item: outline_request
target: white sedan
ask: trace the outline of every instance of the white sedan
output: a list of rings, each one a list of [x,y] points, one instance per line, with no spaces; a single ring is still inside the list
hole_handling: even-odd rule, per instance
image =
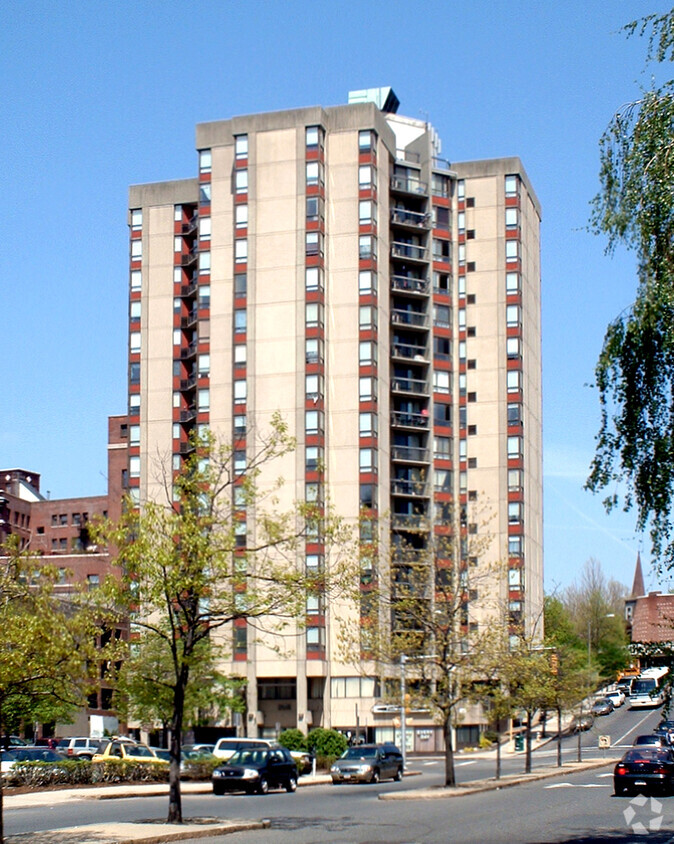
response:
[[[625,697],[624,693],[620,690],[615,690],[606,692],[604,696],[609,699],[610,699],[614,706],[617,708],[623,705],[625,701]]]

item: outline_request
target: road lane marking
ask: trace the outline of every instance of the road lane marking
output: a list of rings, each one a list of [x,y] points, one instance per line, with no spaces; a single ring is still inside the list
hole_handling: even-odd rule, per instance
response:
[[[567,782],[558,783],[544,786],[545,789],[568,788],[609,788],[612,787],[608,784],[589,783],[587,784],[579,784]]]
[[[467,760],[469,761],[465,761],[458,763],[457,763],[456,767],[462,767],[477,764],[477,760]]]
[[[631,733],[635,730],[646,720],[653,714],[653,710],[649,710],[644,716],[644,717],[618,739],[616,741],[612,746],[619,746],[622,741]]]

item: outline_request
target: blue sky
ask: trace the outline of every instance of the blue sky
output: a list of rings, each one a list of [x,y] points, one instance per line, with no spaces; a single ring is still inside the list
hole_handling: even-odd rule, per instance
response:
[[[599,421],[596,392],[589,386],[606,324],[632,301],[635,288],[634,259],[626,253],[605,257],[603,241],[585,232],[590,200],[597,189],[598,139],[615,109],[637,96],[652,71],[644,72],[645,43],[619,33],[621,25],[641,15],[669,9],[663,2],[445,0],[328,2],[202,0],[198,5],[170,0],[125,2],[6,0],[0,10],[0,72],[4,81],[3,146],[0,181],[6,211],[3,307],[3,412],[0,418],[0,466],[36,470],[53,499],[105,492],[107,416],[126,410],[127,194],[129,184],[195,176],[194,126],[197,122],[294,107],[344,104],[349,90],[391,84],[401,101],[400,114],[430,119],[443,140],[443,154],[452,161],[520,155],[542,203],[543,323],[546,587],[570,584],[590,556],[599,559],[608,575],[631,584],[637,550],[648,565],[648,544],[635,535],[633,514],[604,514],[599,500],[583,490]]]

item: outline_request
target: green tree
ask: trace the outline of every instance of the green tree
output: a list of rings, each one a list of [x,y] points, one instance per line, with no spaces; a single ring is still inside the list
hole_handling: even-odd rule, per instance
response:
[[[119,523],[102,530],[108,545],[117,549],[116,561],[122,576],[107,583],[112,602],[132,612],[134,629],[140,633],[141,648],[163,667],[158,677],[146,671],[139,686],[143,699],[153,686],[159,699],[170,699],[170,754],[168,823],[181,823],[180,750],[184,721],[199,675],[198,663],[209,640],[214,648],[224,639],[226,627],[231,640],[233,624],[245,622],[251,632],[255,625],[270,634],[295,633],[305,616],[307,595],[347,591],[358,575],[351,576],[348,564],[349,534],[320,502],[299,503],[288,511],[279,510],[279,494],[283,479],[271,480],[274,461],[290,453],[295,445],[279,415],[273,417],[267,436],[261,436],[249,447],[244,466],[230,444],[217,443],[212,436],[194,439],[195,450],[174,477],[169,466],[156,466],[165,491],[163,500],[146,500],[140,509],[128,508]],[[303,564],[303,544],[307,537],[320,534],[332,552],[325,571],[307,573]],[[135,688],[129,678],[127,690]]]
[[[674,566],[674,542],[672,516],[674,509],[674,214],[674,79],[657,84],[654,80],[639,98],[617,112],[600,140],[600,191],[594,200],[591,221],[592,230],[608,238],[607,251],[612,252],[619,243],[636,252],[638,267],[638,284],[635,301],[608,326],[595,374],[601,406],[601,423],[587,487],[594,492],[610,490],[604,504],[610,509],[620,502],[615,490],[622,482],[628,487],[623,502],[624,509],[636,508],[638,530],[650,529],[653,555],[665,569]],[[647,62],[665,63],[674,60],[674,9],[662,15],[651,15],[624,27],[628,35],[648,35]]]
[[[92,605],[92,595],[72,592],[68,595],[57,594],[58,570],[20,548],[11,536],[0,562],[0,717],[0,736],[6,733],[8,725],[18,721],[45,720],[57,717],[67,718],[76,708],[86,704],[86,696],[92,690],[100,660],[106,656],[95,648],[102,618],[98,608]],[[2,780],[0,776],[0,841],[3,840],[2,805]]]

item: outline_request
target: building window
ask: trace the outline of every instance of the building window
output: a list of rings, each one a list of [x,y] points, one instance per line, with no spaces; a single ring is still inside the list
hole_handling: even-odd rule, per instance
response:
[[[206,388],[198,390],[198,412],[205,412],[209,411],[210,407],[210,390]]]
[[[359,260],[365,260],[376,259],[376,242],[375,238],[369,235],[364,235],[359,237]]]
[[[523,550],[523,537],[520,535],[512,535],[508,537],[508,554],[510,557],[517,556],[522,556]]]
[[[465,265],[466,261],[466,249],[465,244],[458,244],[458,262],[460,266]]]
[[[435,436],[433,439],[434,458],[439,459],[450,459],[451,455],[451,438]]]
[[[510,327],[515,327],[520,325],[520,309],[518,305],[506,305],[506,325]]]
[[[448,328],[450,325],[450,318],[451,312],[449,306],[435,304],[433,307],[433,313],[434,325],[439,327]]]
[[[247,382],[243,379],[235,380],[233,385],[234,391],[234,402],[237,404],[245,404],[247,397]]]
[[[377,363],[376,350],[376,344],[371,341],[361,341],[359,344],[359,365],[369,365]]]
[[[509,426],[521,424],[522,420],[521,415],[521,405],[518,403],[509,403],[507,406],[507,421]]]
[[[247,313],[246,309],[235,309],[234,314],[234,329],[236,333],[244,333],[247,329]]]
[[[450,242],[444,239],[434,238],[432,242],[432,255],[434,261],[448,262],[450,255]]]
[[[237,297],[242,297],[246,296],[247,292],[247,273],[236,273],[234,276],[234,295]]]
[[[519,459],[522,455],[522,438],[518,436],[509,436],[507,439],[507,455],[509,459]]]
[[[131,384],[140,384],[140,363],[136,362],[131,362],[129,368],[129,380]]]
[[[142,241],[139,239],[131,241],[131,261],[138,261],[142,259]]]
[[[452,489],[452,474],[450,470],[442,469],[434,469],[434,491],[442,493],[451,493]]]
[[[130,287],[132,291],[138,291],[142,289],[142,274],[140,270],[132,270],[130,274]]]
[[[233,417],[233,429],[234,435],[238,437],[245,436],[247,429],[247,420],[245,414],[238,414]]]
[[[199,252],[198,259],[198,270],[200,275],[206,275],[210,274],[211,268],[211,255],[210,251],[203,251]]]
[[[460,179],[457,183],[457,200],[461,200],[465,199],[465,181]]]
[[[131,227],[132,231],[137,231],[142,229],[143,215],[141,209],[133,209],[131,212]]]
[[[507,229],[514,229],[518,228],[519,222],[519,212],[517,208],[509,207],[505,209],[505,221]]]
[[[518,359],[521,353],[520,350],[520,342],[521,342],[519,337],[508,337],[506,343],[506,347],[507,357],[510,359]]]
[[[363,330],[376,328],[376,311],[374,307],[369,305],[364,305],[359,307],[359,328]]]
[[[305,395],[307,399],[317,401],[320,397],[322,393],[322,376],[316,374],[305,375]]]
[[[211,217],[203,217],[199,219],[199,240],[211,240]]]
[[[373,209],[375,204],[370,200],[363,200],[359,202],[359,225],[368,225],[372,223],[374,218]]]
[[[508,507],[508,522],[512,524],[521,522],[522,518],[522,502],[509,502]]]
[[[201,377],[207,377],[210,373],[210,354],[206,353],[198,354],[198,375]]]
[[[432,213],[433,211],[433,227],[437,229],[443,229],[448,230],[450,227],[450,213],[449,209],[443,206],[433,206]]]
[[[248,224],[248,204],[240,204],[235,206],[235,227],[238,229],[247,228]]]
[[[443,370],[434,370],[433,375],[433,391],[439,393],[449,394],[450,390],[450,373]]]
[[[359,451],[359,467],[361,472],[376,472],[377,468],[376,454],[376,450],[371,448],[361,448]]]
[[[306,163],[306,186],[318,186],[321,182],[321,167],[319,162],[313,161]]]
[[[359,152],[365,152],[371,150],[374,146],[376,136],[374,134],[371,130],[360,130],[359,133],[358,140]]]
[[[244,159],[248,157],[248,135],[236,135],[235,138],[235,158],[238,160]]]
[[[307,256],[313,256],[322,254],[322,237],[321,233],[315,231],[311,231],[305,233],[305,251]]]
[[[320,144],[322,131],[319,126],[307,126],[305,132],[305,144],[307,149],[317,149]]]
[[[358,172],[359,188],[362,189],[367,189],[375,185],[374,169],[369,165],[361,165]]]
[[[376,379],[369,377],[361,377],[359,380],[359,399],[361,402],[368,401],[376,401]]]
[[[140,321],[141,317],[141,303],[142,302],[135,300],[130,303],[130,319],[132,322],[136,322]]]
[[[305,411],[305,435],[317,435],[323,432],[323,415],[321,411],[311,410]]]
[[[201,182],[199,186],[199,200],[200,204],[205,204],[207,205],[211,203],[211,191],[212,187],[210,182]]]
[[[515,294],[519,293],[520,289],[520,277],[518,273],[510,272],[506,274],[506,292],[509,294]]]
[[[446,427],[451,426],[452,420],[451,405],[438,402],[434,402],[433,409],[433,418],[434,424]]]
[[[135,446],[140,444],[140,425],[129,425],[129,445]]]
[[[508,492],[515,492],[520,491],[523,487],[523,473],[521,469],[508,469]]]
[[[359,435],[362,437],[366,437],[377,436],[377,415],[371,412],[359,413]]]
[[[130,353],[141,353],[141,332],[130,332]]]
[[[359,271],[359,293],[363,295],[376,292],[376,275],[370,270]]]
[[[507,392],[518,392],[521,388],[521,374],[519,370],[507,370]]]
[[[305,308],[305,326],[308,328],[322,326],[322,311],[319,303],[306,303]]]
[[[305,470],[308,472],[317,472],[322,465],[323,461],[323,453],[321,448],[317,446],[305,446]]]
[[[248,244],[247,239],[236,239],[235,242],[235,263],[246,263],[248,258]]]
[[[321,359],[320,342],[318,338],[307,338],[305,341],[305,362],[308,364],[315,364],[319,363]]]
[[[247,348],[245,344],[236,344],[234,347],[234,364],[238,367],[245,366],[247,361]]]
[[[517,175],[505,175],[505,196],[517,196],[519,192],[519,179]]]
[[[514,239],[506,240],[506,261],[509,262],[516,261],[519,256],[519,241]]]
[[[199,173],[210,173],[212,169],[212,154],[210,149],[206,150],[201,150],[199,153]]]
[[[306,196],[306,222],[317,222],[319,218],[320,197],[316,196]]]
[[[308,291],[313,291],[321,289],[321,277],[319,267],[307,267],[305,270],[305,289]]]
[[[239,195],[246,194],[248,191],[248,169],[242,169],[235,172],[235,192]]]
[[[129,476],[132,478],[136,478],[140,477],[140,473],[141,465],[139,456],[129,456]]]

